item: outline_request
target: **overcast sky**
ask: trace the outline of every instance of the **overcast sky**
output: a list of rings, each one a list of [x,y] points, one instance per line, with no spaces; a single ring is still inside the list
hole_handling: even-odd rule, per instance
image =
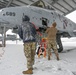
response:
[[[75,11],[71,13],[66,16],[68,18],[74,22],[76,23],[76,11]]]

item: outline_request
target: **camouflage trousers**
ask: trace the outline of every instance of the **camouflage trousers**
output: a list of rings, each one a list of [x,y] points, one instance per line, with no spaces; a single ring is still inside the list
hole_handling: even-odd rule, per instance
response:
[[[32,42],[28,43],[24,43],[24,51],[27,61],[27,68],[30,69],[28,68],[33,68],[35,55],[36,45],[36,43],[35,42]]]
[[[52,40],[54,41],[50,40],[48,40],[47,44],[48,56],[52,55],[51,54],[51,49],[53,49],[56,56],[57,58],[58,56],[57,44],[56,41]]]

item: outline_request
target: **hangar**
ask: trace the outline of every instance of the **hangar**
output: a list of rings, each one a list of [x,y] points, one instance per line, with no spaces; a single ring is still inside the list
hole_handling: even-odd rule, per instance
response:
[[[46,2],[50,5],[51,9],[52,8],[59,12],[61,14],[65,16],[70,13],[76,10],[76,0],[42,0]],[[1,8],[10,7],[23,6],[31,4],[39,0],[0,0],[0,10]]]

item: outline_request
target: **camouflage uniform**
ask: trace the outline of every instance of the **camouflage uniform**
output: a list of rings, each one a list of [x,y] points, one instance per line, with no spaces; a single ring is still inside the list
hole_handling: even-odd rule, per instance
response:
[[[48,42],[47,46],[48,50],[48,56],[52,55],[51,54],[50,48],[51,49],[53,49],[55,54],[58,55],[58,53],[56,41],[48,40],[47,44]]]
[[[58,61],[59,59],[58,50],[57,50],[56,37],[57,29],[53,26],[55,25],[56,27],[56,23],[53,23],[52,27],[51,27],[46,30],[47,36],[47,41],[48,45],[47,43],[48,53],[48,58],[50,61],[50,57],[51,51],[49,50],[53,49],[57,58]]]
[[[27,68],[33,68],[35,55],[36,45],[35,47],[36,43],[34,42],[30,42],[32,43],[24,43],[24,52],[27,59]]]

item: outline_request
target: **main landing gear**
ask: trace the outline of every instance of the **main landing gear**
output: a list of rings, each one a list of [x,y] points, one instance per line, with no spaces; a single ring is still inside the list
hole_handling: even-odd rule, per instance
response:
[[[59,45],[58,51],[59,53],[63,51],[63,48],[61,40],[61,35],[59,34],[57,34],[56,40],[57,42],[58,47]]]

